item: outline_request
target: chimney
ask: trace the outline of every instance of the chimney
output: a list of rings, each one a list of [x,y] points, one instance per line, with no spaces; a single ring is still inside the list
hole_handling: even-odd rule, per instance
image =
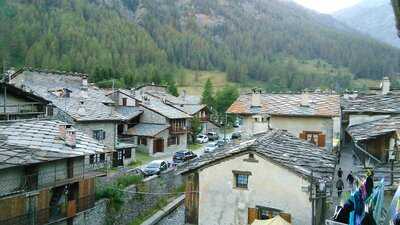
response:
[[[253,91],[251,99],[251,107],[261,107],[261,90],[259,90],[256,88],[255,88],[251,91]]]
[[[84,101],[81,100],[80,103],[79,107],[77,111],[80,116],[84,116],[88,114],[87,113],[84,105]]]
[[[83,76],[82,78],[82,82],[81,89],[83,90],[87,90],[88,88],[88,80],[87,76]]]
[[[306,91],[302,93],[301,98],[301,106],[304,107],[309,107],[310,105],[310,97],[308,92]]]
[[[66,129],[66,135],[65,142],[66,140],[66,145],[72,147],[72,148],[76,147],[76,130],[74,128],[70,127],[71,128]]]
[[[182,93],[182,99],[185,100],[186,96],[186,90],[183,90]]]
[[[60,138],[64,140],[66,139],[66,134],[67,130],[71,128],[73,126],[69,124],[60,124],[59,127]]]
[[[381,86],[382,94],[385,95],[389,93],[390,91],[390,85],[391,87],[390,79],[388,77],[384,77],[382,81]]]

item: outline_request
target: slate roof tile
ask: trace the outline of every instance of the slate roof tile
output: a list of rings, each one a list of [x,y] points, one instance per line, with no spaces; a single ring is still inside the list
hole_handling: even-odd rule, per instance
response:
[[[282,130],[272,130],[259,136],[255,139],[249,141],[245,144],[237,145],[223,150],[215,154],[204,154],[196,161],[192,163],[184,172],[184,173],[206,166],[215,161],[226,158],[238,153],[249,151],[254,151],[264,156],[272,161],[281,165],[305,177],[310,177],[312,170],[315,177],[329,181],[333,179],[337,158],[331,153],[317,147],[313,144],[298,138],[286,131]]]
[[[358,141],[372,139],[382,135],[388,134],[400,130],[400,116],[395,116],[393,117],[386,118],[384,119],[380,119],[355,125],[351,126],[346,130],[353,139],[354,141]]]
[[[98,153],[103,153],[106,151],[104,146],[92,138],[86,135],[80,131],[76,129],[76,146],[73,148],[67,145],[65,141],[60,138],[59,126],[66,123],[53,120],[33,120],[29,121],[24,121],[4,122],[0,123],[0,167],[16,165],[25,165],[45,162],[60,159],[88,155]]]
[[[340,115],[340,99],[339,95],[315,94],[310,92],[309,97],[310,103],[308,107],[301,106],[302,98],[302,94],[261,94],[261,107],[252,107],[251,102],[252,94],[246,94],[242,95],[231,105],[227,111],[227,113],[234,114],[264,114],[277,115],[300,116],[321,116],[334,117]]]

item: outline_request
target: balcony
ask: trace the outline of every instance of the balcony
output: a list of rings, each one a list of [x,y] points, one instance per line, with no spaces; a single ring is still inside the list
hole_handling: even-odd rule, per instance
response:
[[[34,210],[32,212],[28,213],[18,216],[5,219],[0,219],[0,225],[20,225],[33,224],[42,225],[51,224],[60,221],[66,220],[67,218],[74,217],[77,213],[82,212],[89,209],[94,207],[95,203],[95,198],[94,194],[89,196],[85,197],[74,200],[69,201],[65,204],[61,204],[47,208]]]
[[[201,122],[208,122],[209,121],[209,117],[208,116],[204,116],[199,118]]]
[[[177,127],[171,126],[169,129],[170,133],[173,134],[183,134],[187,132],[187,128],[185,127]]]
[[[45,114],[46,112],[46,107],[41,103],[22,103],[20,104],[0,105],[0,114]],[[5,111],[6,113],[3,112]]]

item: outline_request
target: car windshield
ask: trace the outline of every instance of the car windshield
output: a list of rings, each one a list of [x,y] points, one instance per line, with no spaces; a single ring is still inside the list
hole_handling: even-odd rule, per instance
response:
[[[150,163],[146,166],[149,168],[159,168],[159,163],[157,162],[153,162],[151,163]]]
[[[207,147],[214,147],[216,145],[214,144],[208,144]]]

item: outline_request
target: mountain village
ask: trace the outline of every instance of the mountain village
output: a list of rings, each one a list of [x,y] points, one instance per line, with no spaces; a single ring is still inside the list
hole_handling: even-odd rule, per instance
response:
[[[207,225],[230,224],[260,224],[327,225],[349,224],[349,217],[365,218],[369,215],[376,224],[387,224],[391,202],[400,180],[398,141],[400,126],[400,92],[392,88],[388,78],[383,79],[380,87],[371,88],[368,93],[347,93],[343,95],[322,92],[318,90],[299,93],[264,93],[257,89],[241,94],[227,110],[226,115],[234,116],[236,121],[228,133],[223,121],[213,121],[212,110],[202,103],[200,96],[190,96],[184,92],[178,97],[169,94],[165,86],[150,84],[130,89],[101,89],[87,81],[88,74],[25,68],[15,71],[8,71],[1,85],[0,161],[0,225],[31,224],[91,224],[95,225],[116,224],[194,224]],[[192,122],[200,121],[200,132],[193,137]],[[371,213],[357,214],[357,208],[366,206]],[[194,150],[189,149],[196,141],[198,148]]]
[[[156,0],[152,1],[132,0],[0,1],[0,35],[0,55],[1,66],[0,87],[0,225],[400,225],[400,75],[398,63],[400,59],[400,0],[382,1],[354,1],[351,7],[340,0],[331,5],[299,0],[236,1]],[[207,82],[199,81],[200,73],[206,74]],[[211,79],[220,81],[215,91]]]

